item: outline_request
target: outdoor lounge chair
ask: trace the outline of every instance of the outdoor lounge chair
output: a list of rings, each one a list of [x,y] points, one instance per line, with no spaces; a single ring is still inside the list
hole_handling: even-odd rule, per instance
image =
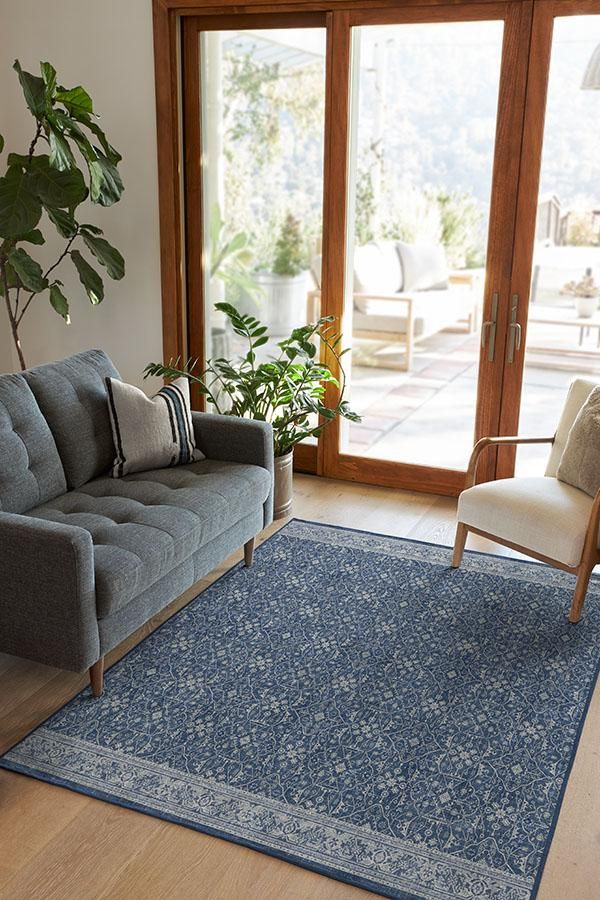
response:
[[[411,370],[415,344],[459,322],[464,322],[469,333],[476,331],[480,298],[475,287],[478,272],[449,272],[444,249],[441,245],[413,244],[391,241],[370,242],[355,249],[354,264],[353,318],[352,331],[355,338],[405,345],[404,369]],[[312,271],[317,287],[307,295],[307,321],[313,321],[319,316],[321,259],[317,257],[313,264]]]

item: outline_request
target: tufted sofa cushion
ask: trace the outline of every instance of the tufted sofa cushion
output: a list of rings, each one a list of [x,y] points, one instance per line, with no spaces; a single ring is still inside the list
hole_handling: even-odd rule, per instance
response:
[[[26,381],[22,375],[7,374],[0,377],[0,510],[13,513],[22,513],[34,506],[52,499],[66,490],[65,475],[53,436]]]
[[[49,425],[61,458],[69,488],[77,488],[107,471],[113,462],[114,450],[104,377],[119,378],[119,374],[106,354],[99,350],[90,350],[75,355],[64,360],[30,369],[23,375],[36,398],[40,408]]]
[[[207,543],[243,518],[249,509],[265,502],[271,487],[271,474],[259,466],[209,460],[202,460],[188,465],[133,474],[117,479],[102,477],[30,511],[29,516],[80,526],[90,532],[93,542],[97,613],[99,620],[116,612]]]

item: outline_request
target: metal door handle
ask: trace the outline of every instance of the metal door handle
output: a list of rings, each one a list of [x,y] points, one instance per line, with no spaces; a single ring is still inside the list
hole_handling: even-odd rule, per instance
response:
[[[519,294],[513,294],[511,300],[511,311],[509,327],[509,333],[507,355],[507,362],[511,365],[514,361],[515,350],[521,349],[522,337],[522,330],[521,326],[517,321],[518,308],[519,298]]]
[[[496,331],[497,313],[499,295],[497,291],[492,294],[491,311],[491,319],[483,322],[481,330],[481,348],[485,348],[486,337],[489,329],[488,356],[488,361],[494,361]]]

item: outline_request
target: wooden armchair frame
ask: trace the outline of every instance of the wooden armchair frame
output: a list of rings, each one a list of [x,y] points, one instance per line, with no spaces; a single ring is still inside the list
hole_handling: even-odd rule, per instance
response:
[[[389,294],[383,293],[353,292],[353,300],[370,300],[402,302],[406,304],[406,331],[379,331],[353,328],[353,336],[358,338],[391,343],[405,344],[405,364],[402,368],[407,371],[411,371],[415,344],[431,336],[431,332],[416,336],[414,332],[415,319],[414,306],[419,298],[418,293],[402,292]],[[308,292],[307,299],[307,321],[311,322],[318,318],[321,294],[320,289],[315,289]],[[448,280],[448,285],[467,285],[473,289],[476,276],[468,272],[463,273],[450,273]],[[477,295],[473,293],[471,308],[466,317],[468,333],[476,332],[478,325],[478,306]]]
[[[538,553],[528,548],[458,521],[451,567],[458,568],[461,562],[468,533],[472,532],[577,576],[576,584],[568,617],[570,622],[576,624],[580,619],[591,574],[595,565],[600,563],[600,552],[598,548],[598,533],[600,525],[600,489],[595,496],[590,511],[581,559],[577,566],[568,566],[561,562]],[[475,444],[470,459],[466,479],[466,489],[475,484],[478,461],[483,451],[489,447],[497,447],[503,445],[554,443],[554,437],[531,437],[504,436],[500,437],[484,437]]]

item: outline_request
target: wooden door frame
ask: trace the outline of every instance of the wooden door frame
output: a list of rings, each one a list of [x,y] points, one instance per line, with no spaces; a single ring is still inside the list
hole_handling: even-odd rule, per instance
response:
[[[192,188],[199,203],[199,174],[193,160],[199,149],[199,134],[184,142],[182,134],[183,105],[181,86],[182,20],[187,17],[212,18],[216,29],[219,20],[241,24],[241,15],[266,27],[274,27],[280,14],[319,13],[326,16],[329,42],[335,42],[335,53],[329,53],[326,94],[326,121],[334,121],[332,110],[347,117],[348,86],[339,73],[349,55],[350,24],[396,22],[477,20],[492,17],[506,19],[502,56],[502,72],[511,71],[511,80],[501,77],[493,184],[501,177],[510,184],[512,165],[520,145],[523,110],[509,99],[516,83],[527,77],[526,18],[531,20],[533,0],[399,0],[245,0],[241,5],[233,0],[225,0],[217,7],[212,0],[153,0],[154,46],[155,66],[163,340],[164,360],[190,357],[189,333],[196,333],[203,306],[186,302],[190,286],[198,297],[203,288],[197,272],[186,276],[184,241],[191,242],[199,236],[184,227],[184,188]],[[464,486],[465,472],[362,458],[339,453],[339,421],[326,429],[317,449],[313,444],[297,448],[296,459],[299,468],[339,478],[456,496]],[[334,129],[326,126],[324,185],[324,241],[323,312],[342,316],[344,306],[340,275],[344,268],[346,208],[334,198],[346,195],[347,151],[342,145],[347,127]],[[493,376],[481,357],[476,435],[499,433],[500,402],[491,403]],[[489,244],[493,256],[513,231],[515,215],[495,211],[499,191],[492,199]],[[495,264],[497,276],[491,286],[488,267],[485,292],[485,313],[493,290],[507,293],[511,266]],[[500,305],[496,340],[496,358],[504,358],[508,305]],[[198,71],[187,65],[184,72],[187,105],[199,98]],[[493,459],[483,478],[495,477]],[[186,156],[185,172],[181,162],[184,143]],[[514,187],[503,194],[515,195]],[[339,76],[332,78],[334,65]]]
[[[525,107],[525,116],[517,201],[517,214],[510,294],[519,296],[517,321],[521,328],[521,350],[516,352],[512,365],[505,361],[499,435],[512,435],[518,432],[523,379],[526,359],[527,330],[539,188],[542,158],[548,85],[555,18],[600,13],[600,0],[537,0],[534,7],[530,53],[530,60]],[[512,446],[499,449],[496,478],[510,478],[514,473],[517,449]]]

